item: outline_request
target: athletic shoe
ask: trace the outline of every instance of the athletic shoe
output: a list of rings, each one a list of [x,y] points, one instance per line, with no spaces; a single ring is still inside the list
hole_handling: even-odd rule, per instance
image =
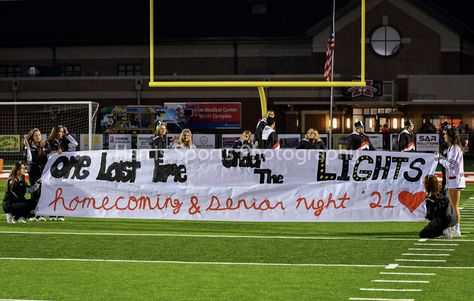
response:
[[[13,215],[9,213],[5,214],[7,221],[8,224],[13,224],[15,223]]]
[[[63,222],[65,221],[65,218],[64,217],[60,217],[56,220]]]
[[[443,230],[443,237],[447,239],[452,239],[453,237],[453,232],[451,227],[447,227],[447,228]]]
[[[457,237],[461,236],[460,225],[458,224],[457,223],[454,227],[454,236]]]
[[[32,217],[28,219],[28,221],[33,222],[38,222],[38,220],[34,217]]]
[[[37,221],[41,222],[45,222],[47,220],[42,216],[41,216],[37,218]]]
[[[48,220],[52,221],[56,221],[56,218],[54,217],[50,217],[50,219]]]
[[[27,223],[25,219],[22,217],[21,217],[16,221],[19,223],[25,223],[26,224]]]

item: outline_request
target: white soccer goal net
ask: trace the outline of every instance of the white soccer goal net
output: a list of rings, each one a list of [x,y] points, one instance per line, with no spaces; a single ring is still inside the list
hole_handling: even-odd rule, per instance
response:
[[[84,101],[76,102],[70,101],[68,102],[0,102],[0,158],[3,158],[6,164],[10,164],[14,161],[19,160],[23,160],[23,148],[21,144],[22,140],[29,131],[34,128],[39,128],[43,136],[43,139],[47,139],[53,127],[57,125],[64,125],[79,143],[80,138],[80,134],[89,134],[89,141],[92,141],[91,137],[95,132],[97,114],[99,107],[98,103],[89,101]]]

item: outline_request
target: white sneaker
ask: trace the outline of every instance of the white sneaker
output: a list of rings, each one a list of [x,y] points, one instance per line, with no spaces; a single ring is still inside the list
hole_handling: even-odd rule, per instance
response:
[[[64,217],[60,217],[56,220],[63,222],[65,221],[65,218]]]
[[[41,216],[37,218],[37,221],[40,222],[44,222],[47,220],[42,216]]]
[[[447,227],[447,228],[443,230],[443,237],[447,239],[452,239],[453,237],[453,232],[451,227]]]
[[[56,221],[56,218],[54,217],[50,217],[50,219],[48,220],[52,221]]]
[[[13,224],[15,223],[13,215],[11,213],[7,213],[5,214],[7,221],[8,224]]]
[[[457,237],[461,236],[460,225],[461,224],[456,224],[454,227],[454,236]]]
[[[25,223],[26,224],[27,223],[25,219],[22,217],[20,217],[17,222],[20,223]]]
[[[38,220],[34,217],[32,217],[27,220],[30,222],[37,222]]]

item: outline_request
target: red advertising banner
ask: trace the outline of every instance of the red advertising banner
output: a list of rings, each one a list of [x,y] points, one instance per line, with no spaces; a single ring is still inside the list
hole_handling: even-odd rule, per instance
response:
[[[177,122],[181,124],[183,127],[198,128],[212,128],[216,129],[220,128],[231,129],[241,129],[241,102],[224,103],[204,102],[197,103],[193,102],[194,103],[165,103],[165,109],[175,109]]]

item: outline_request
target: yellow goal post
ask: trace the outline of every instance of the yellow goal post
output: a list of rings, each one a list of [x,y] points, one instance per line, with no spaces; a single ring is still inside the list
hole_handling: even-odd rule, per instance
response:
[[[304,88],[327,87],[366,87],[365,74],[365,0],[361,0],[361,21],[360,50],[361,55],[360,59],[361,63],[360,72],[360,81],[155,81],[155,70],[154,23],[154,0],[150,0],[150,58],[150,76],[149,87],[154,88],[257,88],[259,95],[261,104],[262,116],[266,115],[266,97],[264,88]]]

